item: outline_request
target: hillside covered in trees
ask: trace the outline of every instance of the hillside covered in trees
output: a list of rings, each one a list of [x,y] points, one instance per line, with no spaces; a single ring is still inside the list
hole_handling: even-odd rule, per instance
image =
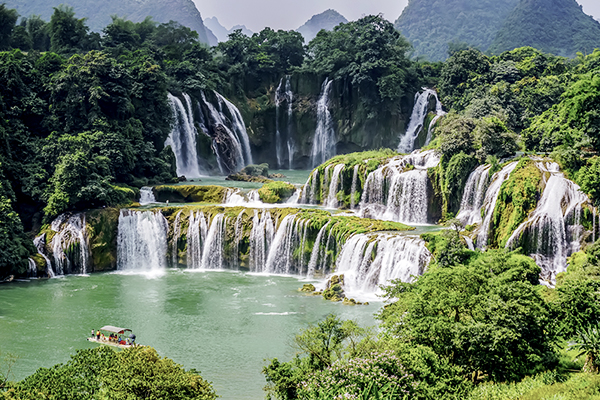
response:
[[[410,0],[400,17],[396,20],[395,25],[414,47],[413,57],[421,58],[431,61],[445,60],[448,56],[448,50],[470,46],[495,55],[518,47],[529,46],[560,56],[574,57],[577,52],[588,54],[597,47],[600,34],[600,23],[584,13],[575,0],[512,0],[499,2],[491,1],[455,1],[443,2],[431,0]]]

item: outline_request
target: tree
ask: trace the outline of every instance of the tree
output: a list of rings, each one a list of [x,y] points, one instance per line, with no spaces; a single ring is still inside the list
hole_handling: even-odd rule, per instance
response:
[[[540,270],[530,258],[524,256],[491,249],[465,265],[459,265],[449,268],[434,268],[411,284],[396,282],[385,290],[388,299],[398,299],[383,310],[380,315],[384,326],[392,335],[409,344],[417,344],[429,347],[438,355],[447,359],[451,364],[461,367],[476,382],[482,373],[489,376],[493,381],[519,380],[531,371],[554,360],[553,346],[554,338],[548,328],[549,309],[535,288]]]
[[[72,7],[60,4],[58,7],[54,7],[54,12],[50,21],[49,27],[51,46],[51,51],[58,53],[71,54],[83,50],[87,50],[93,47],[89,41],[87,32],[88,28],[85,24],[85,18],[81,19],[75,18],[75,13]]]
[[[41,398],[63,398],[82,400],[93,398],[126,399],[150,398],[213,400],[217,397],[210,383],[206,381],[194,370],[185,371],[182,366],[167,358],[161,358],[153,348],[146,346],[135,347],[116,352],[105,346],[76,352],[66,364],[59,364],[49,368],[41,368],[32,375],[19,382],[12,384],[4,394],[6,399],[16,399],[25,400]]]
[[[0,5],[0,50],[7,50],[10,48],[13,31],[14,29],[19,15],[15,9],[8,9],[4,3]]]
[[[590,326],[586,329],[583,329],[577,332],[576,341],[570,344],[569,348],[580,351],[577,357],[584,355],[586,356],[586,361],[583,368],[584,372],[598,373],[600,368],[600,331],[597,326]]]

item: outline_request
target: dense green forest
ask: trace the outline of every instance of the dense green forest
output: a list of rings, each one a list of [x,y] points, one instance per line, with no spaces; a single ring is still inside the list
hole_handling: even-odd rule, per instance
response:
[[[475,49],[453,49],[443,64],[410,60],[411,44],[390,23],[374,15],[321,32],[306,45],[300,33],[266,29],[249,37],[236,30],[227,41],[210,49],[200,43],[197,33],[173,21],[159,24],[149,18],[136,23],[115,17],[99,34],[92,32],[70,7],[57,7],[48,22],[34,16],[20,19],[15,11],[0,5],[0,140],[0,276],[25,273],[28,257],[35,253],[31,232],[66,211],[130,204],[142,185],[177,181],[173,153],[164,143],[172,124],[167,94],[198,93],[213,88],[235,98],[266,99],[267,89],[287,74],[309,74],[347,84],[360,96],[354,100],[372,115],[425,85],[436,88],[448,114],[442,121],[430,146],[443,156],[431,176],[443,202],[443,217],[453,229],[423,236],[434,257],[428,272],[411,283],[393,282],[386,289],[387,304],[378,315],[379,329],[375,332],[331,315],[294,338],[298,356],[285,363],[273,358],[264,369],[269,395],[276,399],[393,398],[502,399],[559,395],[563,398],[597,398],[600,394],[599,364],[600,272],[600,245],[593,244],[572,256],[568,272],[559,275],[555,290],[538,284],[539,267],[528,257],[504,250],[468,251],[452,218],[468,175],[477,165],[487,162],[498,168],[499,160],[517,152],[549,154],[596,204],[600,201],[600,49],[571,59],[524,47],[491,57]],[[76,354],[67,364],[41,370],[20,382],[8,383],[0,376],[3,398],[34,398],[41,393],[51,399],[113,390],[116,398],[130,398],[147,387],[123,387],[118,379],[130,364],[161,380],[157,387],[167,387],[181,398],[215,398],[211,387],[193,371],[186,371],[148,349],[117,353],[100,349]],[[520,185],[506,186],[507,197],[524,198]],[[90,371],[90,358],[103,366]],[[61,382],[41,389],[40,382]],[[523,200],[518,211],[530,211]],[[497,231],[496,242],[504,240]],[[77,392],[61,392],[68,387]]]

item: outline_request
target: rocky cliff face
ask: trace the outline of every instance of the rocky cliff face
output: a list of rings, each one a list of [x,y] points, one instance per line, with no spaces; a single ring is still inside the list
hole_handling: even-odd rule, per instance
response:
[[[296,30],[303,35],[306,43],[310,42],[317,34],[320,30],[324,29],[329,31],[333,30],[333,28],[341,23],[347,23],[348,21],[345,17],[334,10],[330,9],[322,13],[315,15],[303,25]]]
[[[236,99],[235,103],[240,109],[247,125],[255,160],[286,168],[310,169],[315,135],[319,125],[318,104],[322,96],[324,77],[307,74],[297,74],[266,85],[263,95],[253,98]],[[412,94],[406,96],[395,102],[388,102],[378,106],[377,111],[369,110],[361,100],[360,94],[349,82],[337,80],[332,82],[326,105],[331,118],[331,125],[333,140],[333,155],[379,148],[397,148],[401,136],[405,133],[414,101]],[[289,79],[289,88],[292,95],[285,95],[286,79]],[[280,139],[280,159],[278,163],[278,131]]]

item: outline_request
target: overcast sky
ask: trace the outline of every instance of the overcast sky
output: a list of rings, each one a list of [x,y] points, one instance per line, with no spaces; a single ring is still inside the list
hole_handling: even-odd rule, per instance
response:
[[[221,24],[228,29],[235,25],[246,25],[252,32],[257,32],[268,26],[274,29],[280,29],[289,30],[298,28],[314,15],[322,12],[330,8],[334,9],[343,15],[349,20],[356,20],[363,15],[383,13],[385,18],[393,22],[399,17],[408,0],[194,0],[203,18],[216,16]],[[586,13],[600,20],[600,0],[576,0],[582,5]]]

